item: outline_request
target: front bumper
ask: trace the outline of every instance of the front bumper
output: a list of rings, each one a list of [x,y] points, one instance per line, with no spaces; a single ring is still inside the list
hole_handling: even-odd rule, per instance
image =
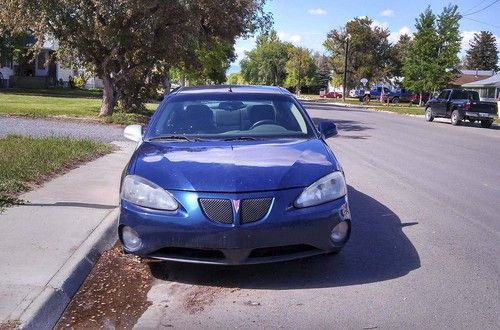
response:
[[[499,118],[497,114],[490,113],[472,112],[467,111],[465,114],[466,117],[471,118],[478,120],[482,120],[487,119],[495,120]]]
[[[199,263],[218,264],[247,264],[272,262],[288,260],[325,253],[337,251],[345,244],[349,237],[351,219],[347,197],[313,207],[298,209],[291,205],[304,189],[290,189],[281,191],[237,194],[206,193],[170,191],[182,206],[174,212],[145,209],[122,200],[118,232],[121,241],[121,228],[128,225],[137,232],[142,242],[141,246],[134,251],[126,251],[142,257],[164,260],[170,260]],[[219,198],[235,200],[236,199],[273,197],[274,199],[269,212],[259,221],[241,225],[237,219],[231,224],[216,223],[208,219],[201,209],[198,202],[199,198]],[[329,238],[333,228],[343,220],[349,224],[349,232],[345,240],[336,244]]]

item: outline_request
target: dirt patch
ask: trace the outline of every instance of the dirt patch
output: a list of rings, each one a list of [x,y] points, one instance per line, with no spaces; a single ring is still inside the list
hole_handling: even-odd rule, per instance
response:
[[[193,286],[187,293],[184,300],[184,308],[191,314],[198,313],[204,311],[205,307],[210,306],[219,295],[223,293],[224,289],[219,287],[197,286]]]
[[[101,257],[87,279],[84,283],[71,302],[54,329],[76,329],[103,328],[130,329],[151,304],[147,299],[147,294],[151,287],[154,279],[146,263],[141,263],[139,258],[129,255],[123,255],[118,244],[110,250],[105,252]]]
[[[0,330],[10,330],[19,329],[20,325],[20,322],[18,321],[5,321],[7,322],[0,323]]]

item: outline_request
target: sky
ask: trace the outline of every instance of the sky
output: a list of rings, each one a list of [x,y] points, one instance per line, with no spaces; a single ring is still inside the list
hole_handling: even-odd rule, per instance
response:
[[[390,33],[389,42],[395,42],[402,33],[412,34],[415,30],[415,18],[430,5],[435,14],[439,14],[448,3],[458,4],[461,14],[465,17],[459,22],[462,35],[462,52],[460,56],[463,56],[474,33],[483,30],[490,31],[496,35],[498,45],[500,50],[500,21],[498,17],[500,13],[500,0],[462,0],[458,1],[442,0],[427,1],[421,0],[355,0],[267,0],[266,11],[271,12],[274,20],[274,28],[282,40],[291,42],[297,46],[306,47],[314,51],[325,52],[322,45],[329,31],[344,26],[347,21],[360,16],[366,16],[372,19],[375,24],[389,29]],[[255,38],[237,40],[235,47],[238,58],[231,66],[228,73],[240,71],[239,62],[244,56],[245,51],[251,50],[255,45]]]

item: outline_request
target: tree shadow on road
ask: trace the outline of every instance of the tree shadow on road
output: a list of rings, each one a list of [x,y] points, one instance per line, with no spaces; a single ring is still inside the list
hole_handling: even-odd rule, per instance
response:
[[[325,255],[288,262],[269,264],[237,266],[222,266],[186,264],[172,262],[150,263],[153,275],[158,279],[190,284],[235,288],[274,289],[316,288],[344,286],[369,283],[383,281],[401,277],[420,267],[420,261],[418,253],[410,241],[402,231],[403,227],[412,226],[418,223],[402,223],[401,219],[388,208],[368,195],[349,187],[349,197],[353,219],[353,226],[351,239],[339,255]]]
[[[500,130],[500,124],[496,123],[492,123],[494,124],[489,128],[483,128],[478,121],[474,123],[472,123],[468,121],[462,121],[460,125],[461,126],[475,128],[485,130],[483,129],[496,130]],[[449,119],[442,118],[438,118],[433,122],[440,124],[449,125],[451,126],[451,123]]]
[[[316,126],[323,120],[331,120],[337,125],[337,129],[339,133],[335,138],[361,139],[366,139],[371,136],[368,135],[355,134],[360,132],[365,131],[372,129],[372,127],[366,125],[358,121],[350,120],[342,120],[333,118],[329,119],[325,118],[321,118],[316,116],[311,118]],[[354,134],[346,134],[344,133],[356,133]]]

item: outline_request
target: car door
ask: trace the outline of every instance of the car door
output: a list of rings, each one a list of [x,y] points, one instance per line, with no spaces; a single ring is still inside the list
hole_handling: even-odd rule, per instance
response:
[[[431,105],[433,114],[436,116],[445,116],[446,114],[446,110],[448,101],[451,91],[449,90],[443,90],[438,96],[437,98],[432,100]]]

